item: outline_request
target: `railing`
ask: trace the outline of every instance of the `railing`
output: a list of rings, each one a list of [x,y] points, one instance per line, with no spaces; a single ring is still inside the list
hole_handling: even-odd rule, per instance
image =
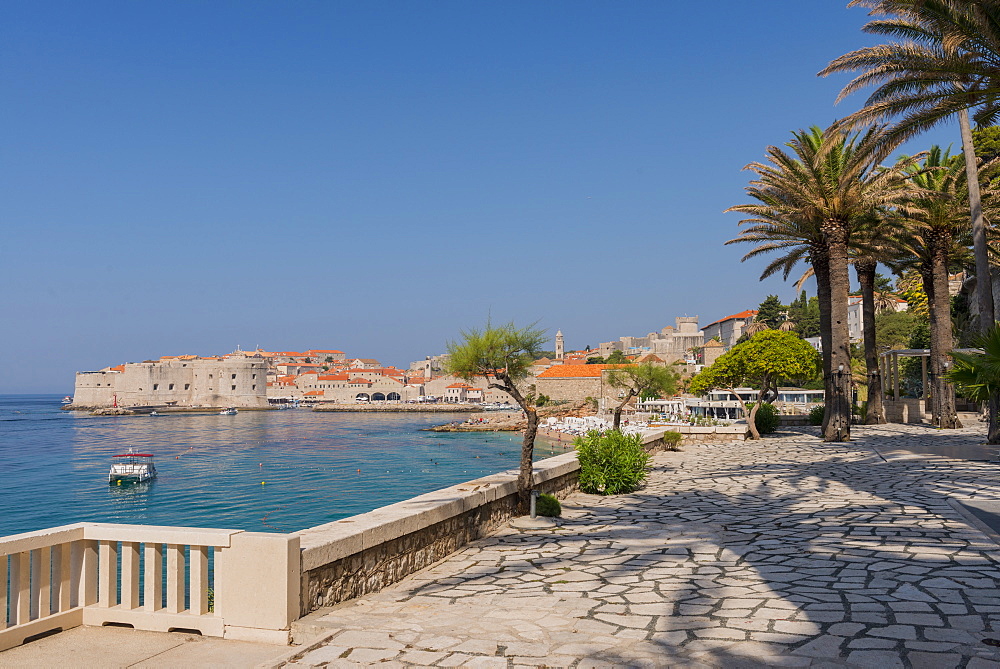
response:
[[[292,535],[255,533],[232,530],[84,523],[0,538],[0,651],[52,632],[81,625],[119,625],[154,631],[193,631],[210,636],[288,643],[289,625],[297,617],[299,605],[299,537]]]

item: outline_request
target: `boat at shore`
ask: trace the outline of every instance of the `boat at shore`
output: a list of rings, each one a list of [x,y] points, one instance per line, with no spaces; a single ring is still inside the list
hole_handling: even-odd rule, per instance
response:
[[[156,477],[157,473],[153,460],[153,455],[146,453],[135,453],[131,447],[126,453],[113,456],[116,460],[112,463],[109,475],[109,485],[121,485],[125,483],[140,483],[152,480]]]
[[[229,407],[224,409],[219,412],[219,415],[235,415],[238,413],[237,409],[233,407]]]
[[[72,404],[73,400],[72,396],[66,395],[61,401],[62,404],[66,405],[68,404]]]

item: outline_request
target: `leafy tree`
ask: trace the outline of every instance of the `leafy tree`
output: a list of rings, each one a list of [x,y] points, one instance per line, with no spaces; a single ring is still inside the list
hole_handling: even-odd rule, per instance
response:
[[[635,397],[672,395],[676,390],[679,375],[668,367],[651,363],[641,363],[636,365],[629,365],[611,369],[607,371],[606,382],[610,387],[620,391],[621,401],[614,410],[613,430],[620,430],[621,415],[625,405]]]
[[[332,363],[334,360],[335,359],[331,356],[327,356],[324,360],[324,362],[328,363]]]
[[[758,312],[755,318],[756,322],[766,324],[769,329],[777,329],[785,319],[787,309],[776,295],[768,295],[758,308]]]
[[[901,298],[907,301],[907,310],[919,318],[927,319],[929,315],[929,310],[928,297],[924,289],[922,280],[918,272],[914,270],[907,270],[900,277],[897,282]]]
[[[632,361],[621,351],[615,349],[605,360],[605,364],[628,364]]]
[[[531,366],[548,340],[546,333],[533,324],[522,328],[517,328],[513,322],[497,327],[489,321],[482,330],[474,329],[461,332],[462,340],[458,342],[449,342],[447,346],[448,358],[446,365],[448,373],[468,381],[485,377],[488,387],[503,391],[512,397],[525,413],[528,422],[523,437],[517,486],[519,499],[519,508],[523,512],[527,509],[532,485],[533,449],[538,426],[538,416],[533,395],[523,392],[520,385],[529,375]]]
[[[605,364],[605,358],[602,356],[592,356],[587,358],[586,364]]]
[[[920,324],[920,318],[913,313],[908,311],[897,312],[893,310],[877,314],[875,318],[876,336],[876,346],[881,351],[902,349],[907,347],[915,329]]]
[[[820,321],[819,302],[817,297],[808,298],[806,292],[802,291],[801,295],[789,307],[788,319],[795,324],[794,331],[803,338],[820,336]]]
[[[741,402],[752,439],[760,439],[760,433],[755,423],[756,414],[762,403],[776,396],[778,384],[784,380],[811,376],[816,373],[819,363],[819,355],[813,347],[791,332],[769,330],[757,334],[745,343],[737,345],[692,379],[690,389],[692,393],[700,395],[717,388],[728,389]],[[760,388],[756,402],[749,408],[736,392],[736,387],[754,385]]]

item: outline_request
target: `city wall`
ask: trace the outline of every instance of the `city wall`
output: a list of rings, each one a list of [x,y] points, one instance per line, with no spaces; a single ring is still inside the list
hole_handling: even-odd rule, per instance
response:
[[[231,406],[241,408],[266,408],[268,404],[266,394],[267,363],[264,359],[247,357],[216,360],[197,360],[131,363],[121,366],[120,371],[77,372],[72,407],[77,408],[111,407],[115,402],[119,407],[140,406],[217,407]]]

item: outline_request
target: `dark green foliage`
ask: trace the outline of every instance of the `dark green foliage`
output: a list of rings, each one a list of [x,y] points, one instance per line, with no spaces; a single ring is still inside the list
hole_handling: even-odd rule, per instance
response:
[[[921,323],[921,319],[909,311],[886,311],[876,315],[875,321],[876,329],[876,346],[878,350],[894,350],[908,347],[915,330]]]
[[[796,325],[794,329],[802,338],[819,336],[820,332],[819,323],[819,305],[817,297],[808,298],[804,290],[801,295],[788,306],[788,319]]]
[[[900,394],[905,397],[920,397],[923,393],[921,358],[917,357],[906,357],[899,360],[901,381],[900,388]],[[914,349],[928,349],[930,345],[930,338],[929,325],[925,319],[917,323],[906,347]],[[892,393],[892,388],[886,388],[886,393]]]
[[[551,517],[561,517],[561,505],[557,498],[550,494],[543,493],[536,499],[536,514],[540,516]]]
[[[632,361],[621,351],[615,350],[606,358],[605,363],[608,364],[628,364]]]
[[[758,312],[755,318],[756,322],[761,322],[767,324],[769,328],[776,329],[784,322],[787,309],[781,302],[777,295],[768,295],[758,308]]]
[[[983,402],[1000,391],[1000,326],[995,325],[984,334],[974,339],[971,344],[983,351],[982,353],[968,353],[950,352],[955,361],[954,368],[948,373],[948,379],[955,384],[962,395],[974,401]]]
[[[615,430],[604,434],[594,431],[574,440],[581,468],[579,478],[580,489],[586,493],[606,495],[628,493],[634,491],[645,481],[650,457],[643,449],[640,436],[636,434],[625,434]]]
[[[587,358],[586,364],[604,364],[605,360],[603,356],[592,356]]]
[[[536,406],[540,407],[546,405],[550,400],[549,396],[543,394],[539,394],[536,398],[536,403],[535,401]]]
[[[755,416],[755,424],[761,434],[768,434],[772,433],[777,429],[779,422],[779,412],[771,403],[765,402],[760,405]]]
[[[811,409],[808,415],[809,423],[811,425],[818,426],[822,425],[825,412],[825,406],[821,404],[816,406]]]
[[[682,433],[670,430],[664,433],[662,439],[665,447],[669,450],[675,451],[680,450],[679,445],[683,437]]]

